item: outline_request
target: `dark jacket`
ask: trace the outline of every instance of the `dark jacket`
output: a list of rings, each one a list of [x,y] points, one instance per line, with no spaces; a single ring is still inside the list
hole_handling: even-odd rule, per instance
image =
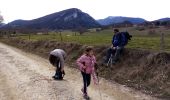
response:
[[[112,43],[114,47],[118,47],[116,46],[121,47],[122,47],[121,39],[121,35],[122,34],[118,33],[114,35],[112,39]]]

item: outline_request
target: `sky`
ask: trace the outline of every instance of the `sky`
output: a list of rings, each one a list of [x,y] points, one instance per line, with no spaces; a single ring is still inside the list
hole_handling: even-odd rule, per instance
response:
[[[170,13],[169,12],[170,8],[169,3],[170,5],[170,0],[0,0],[0,15],[2,15],[4,19],[4,23],[7,23],[18,19],[29,20],[34,19],[53,13],[61,11],[66,9],[73,8],[77,8],[87,13],[93,17],[95,19],[101,19],[105,18],[109,16],[119,16],[134,17],[138,17],[143,18],[149,21],[151,21],[162,18],[169,17],[170,17]]]

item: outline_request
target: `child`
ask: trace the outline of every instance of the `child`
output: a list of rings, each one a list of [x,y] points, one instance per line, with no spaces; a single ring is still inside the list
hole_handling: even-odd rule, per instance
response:
[[[85,52],[86,53],[82,55],[77,61],[77,65],[78,65],[82,75],[83,79],[84,87],[80,90],[83,92],[84,98],[89,98],[88,94],[87,93],[87,88],[90,84],[91,80],[91,74],[93,77],[94,84],[98,85],[96,84],[98,84],[98,80],[95,73],[95,67],[94,67],[96,63],[96,59],[94,55],[93,48],[89,46],[89,47],[86,48]]]

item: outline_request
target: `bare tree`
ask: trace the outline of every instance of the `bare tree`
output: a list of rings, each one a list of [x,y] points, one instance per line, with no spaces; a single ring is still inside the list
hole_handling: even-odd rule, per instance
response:
[[[62,30],[60,30],[58,31],[60,36],[61,42],[63,42]]]
[[[2,23],[4,20],[2,15],[0,15],[0,25],[1,27]],[[2,35],[3,34],[1,30],[0,35]]]
[[[163,32],[161,32],[160,41],[160,47],[161,51],[163,51],[165,46],[165,38],[164,40],[165,37]]]
[[[1,16],[0,14],[0,25],[4,20],[2,14]]]

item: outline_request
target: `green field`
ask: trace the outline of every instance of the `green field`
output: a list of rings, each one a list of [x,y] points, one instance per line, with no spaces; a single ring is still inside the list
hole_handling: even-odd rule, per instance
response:
[[[131,35],[132,33],[133,37],[132,39],[127,46],[129,48],[138,48],[145,49],[160,50],[160,33],[163,32],[164,32],[165,36],[165,49],[166,51],[170,51],[170,30],[160,29],[162,28],[155,29],[156,31],[157,32],[153,35],[148,35],[148,30],[140,31],[138,31],[133,28],[128,28],[127,30]],[[113,34],[112,30],[110,29],[106,30],[105,30],[98,32],[92,31],[84,33],[83,35],[79,35],[77,32],[76,35],[77,33],[76,37],[74,32],[66,31],[61,32],[62,36],[63,42],[70,42],[83,44],[88,45],[111,45],[111,41]],[[32,35],[30,36],[30,40],[36,41],[37,40],[50,40],[61,41],[61,37],[59,33],[56,33],[52,32],[47,35],[42,35],[44,34],[38,35]],[[23,35],[21,36],[17,36],[18,38],[27,39],[28,41],[29,37],[28,35]],[[121,29],[121,31],[125,31],[125,29]]]

